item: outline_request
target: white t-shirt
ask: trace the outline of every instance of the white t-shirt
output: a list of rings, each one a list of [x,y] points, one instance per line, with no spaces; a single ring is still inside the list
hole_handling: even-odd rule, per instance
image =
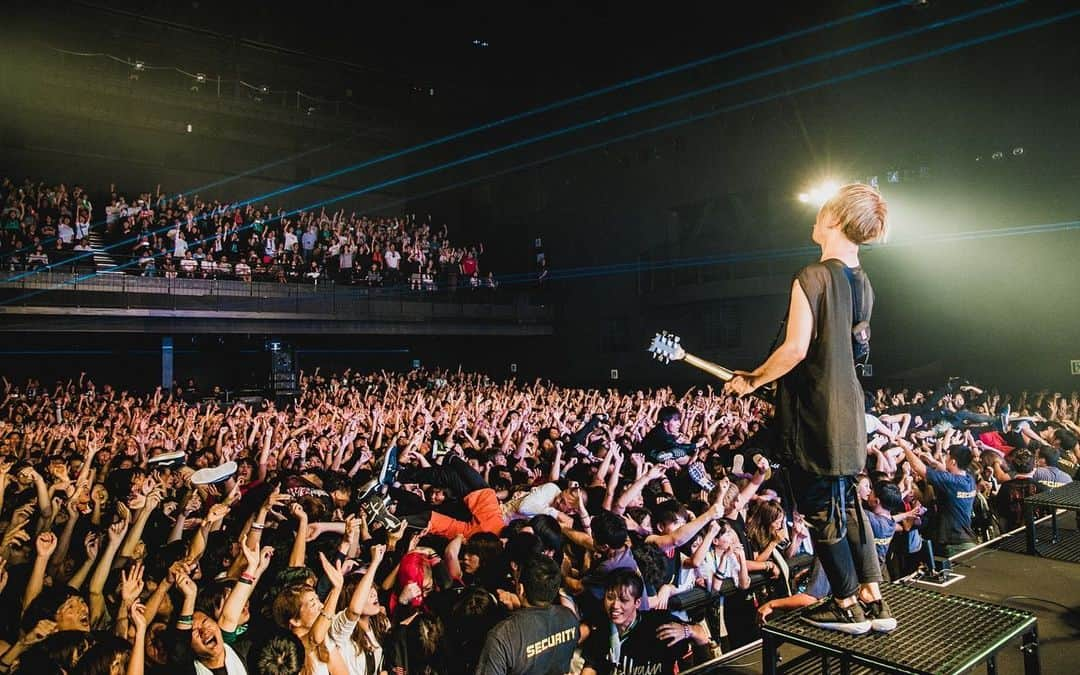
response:
[[[544,514],[557,518],[558,511],[551,506],[562,490],[557,483],[546,483],[527,492],[519,493],[505,503],[503,507],[504,520],[508,522],[515,519],[529,518],[535,515]]]
[[[334,616],[327,637],[328,641],[339,650],[347,666],[349,675],[377,675],[381,669],[383,658],[383,650],[380,645],[373,653],[374,663],[374,668],[370,673],[367,669],[368,662],[367,656],[359,650],[351,637],[357,625],[357,621],[349,621],[345,611],[341,611]],[[369,632],[368,637],[369,643],[378,644],[373,634]]]
[[[388,267],[395,270],[399,268],[401,256],[399,252],[395,250],[387,250],[384,255],[384,259],[387,266]]]

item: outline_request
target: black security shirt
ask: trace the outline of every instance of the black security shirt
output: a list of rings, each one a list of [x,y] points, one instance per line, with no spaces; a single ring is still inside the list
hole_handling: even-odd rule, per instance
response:
[[[545,608],[526,607],[513,611],[509,617],[496,625],[487,638],[476,669],[476,675],[562,675],[570,671],[570,663],[579,637],[579,622],[571,611],[561,605],[553,605]]]

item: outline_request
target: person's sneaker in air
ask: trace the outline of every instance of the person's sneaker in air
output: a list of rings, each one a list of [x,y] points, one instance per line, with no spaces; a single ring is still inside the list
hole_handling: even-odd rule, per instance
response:
[[[716,486],[711,479],[703,463],[699,461],[689,465],[687,469],[689,475],[693,482],[703,490],[710,493]]]
[[[236,461],[228,461],[216,467],[210,467],[197,470],[191,475],[190,480],[191,484],[196,485],[214,484],[222,482],[233,476],[236,472],[238,467]]]
[[[356,499],[361,502],[365,500],[373,494],[380,491],[382,485],[374,478],[372,478],[357,489]]]
[[[180,466],[184,464],[187,455],[182,450],[162,453],[148,459],[147,461],[151,468],[172,468]]]
[[[388,450],[383,459],[378,476],[378,482],[382,485],[389,486],[394,483],[398,469],[398,449],[396,445],[392,445]]]
[[[433,459],[437,460],[450,452],[451,449],[449,445],[445,444],[438,439],[435,439],[432,444],[431,454]]]
[[[897,620],[893,617],[887,604],[883,598],[875,601],[863,604],[865,616],[870,620],[872,630],[879,632],[891,632],[897,628]]]
[[[395,530],[399,528],[402,520],[390,512],[388,508],[389,497],[374,493],[360,503],[360,508],[370,526],[379,523],[388,530]]]
[[[861,607],[857,602],[849,607],[841,608],[834,599],[828,599],[802,614],[800,618],[805,622],[819,628],[841,632],[852,635],[860,635],[869,632],[872,626],[871,621],[867,619]]]

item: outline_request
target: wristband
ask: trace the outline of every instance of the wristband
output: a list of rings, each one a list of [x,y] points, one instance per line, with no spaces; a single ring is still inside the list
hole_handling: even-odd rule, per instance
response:
[[[265,524],[255,523],[254,522],[250,525],[252,530],[260,531],[264,529],[265,529]]]
[[[684,639],[689,639],[690,637],[690,629],[689,625],[683,624],[684,630]]]
[[[189,614],[185,615],[180,615],[178,618],[178,622],[182,622],[191,623],[193,622],[193,614]]]

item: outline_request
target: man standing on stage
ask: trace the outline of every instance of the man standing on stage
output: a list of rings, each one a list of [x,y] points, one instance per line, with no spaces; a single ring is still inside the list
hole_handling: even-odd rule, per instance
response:
[[[802,618],[818,627],[854,634],[895,629],[896,623],[878,589],[882,577],[875,550],[872,531],[854,491],[854,477],[864,466],[867,458],[863,392],[855,370],[856,355],[868,351],[873,292],[868,278],[859,265],[859,245],[882,238],[886,231],[887,204],[874,188],[861,184],[846,185],[818,211],[811,238],[822,249],[820,260],[799,270],[793,281],[784,339],[761,366],[750,372],[739,371],[725,387],[741,396],[778,379],[776,422],[782,461],[789,466],[792,491],[799,511],[806,517],[815,549],[833,591],[833,598]]]

